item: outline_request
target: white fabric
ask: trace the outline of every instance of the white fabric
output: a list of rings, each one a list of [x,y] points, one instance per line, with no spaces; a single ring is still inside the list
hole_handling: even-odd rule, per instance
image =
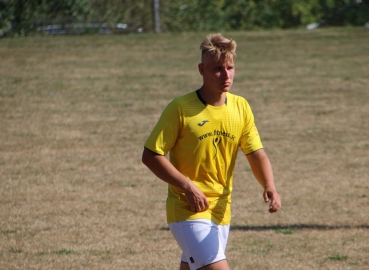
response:
[[[180,222],[169,223],[169,227],[173,235],[183,252],[181,260],[184,262],[189,264],[191,270],[198,269],[205,266],[226,259],[225,251],[228,238],[230,225],[219,225],[209,220],[203,219],[199,219],[195,220],[191,220]]]

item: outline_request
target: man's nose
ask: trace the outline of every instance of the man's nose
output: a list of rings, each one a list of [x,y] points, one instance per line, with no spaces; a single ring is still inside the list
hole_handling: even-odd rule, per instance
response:
[[[227,80],[230,76],[230,72],[226,69],[225,68],[222,72],[222,76],[223,78],[227,78]]]

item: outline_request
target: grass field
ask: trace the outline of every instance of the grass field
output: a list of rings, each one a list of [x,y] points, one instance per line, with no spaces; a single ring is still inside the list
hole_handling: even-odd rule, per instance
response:
[[[198,88],[202,81],[197,69],[200,53],[198,48],[206,33],[187,33],[183,34],[61,37],[39,37],[0,39],[0,269],[178,269],[180,251],[167,228],[165,214],[166,184],[156,178],[141,162],[143,144],[167,103],[173,98]],[[369,30],[359,28],[334,28],[332,29],[223,33],[238,42],[235,83],[231,91],[247,98],[254,112],[257,125],[274,170],[276,184],[282,198],[282,211],[270,215],[262,199],[262,189],[252,175],[245,157],[240,153],[235,173],[231,230],[227,253],[229,264],[233,270],[346,269],[369,269]]]

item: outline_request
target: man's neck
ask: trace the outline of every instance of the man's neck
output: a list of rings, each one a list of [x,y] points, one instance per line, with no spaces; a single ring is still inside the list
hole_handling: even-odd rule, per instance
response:
[[[212,106],[218,107],[224,105],[226,101],[226,92],[215,92],[210,90],[210,91],[203,86],[199,89],[199,92],[203,100],[208,104]]]

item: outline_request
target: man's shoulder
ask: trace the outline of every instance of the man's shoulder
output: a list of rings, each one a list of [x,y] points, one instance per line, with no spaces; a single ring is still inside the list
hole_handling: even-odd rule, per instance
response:
[[[193,100],[197,99],[197,96],[196,91],[191,91],[193,92],[190,92],[181,96],[175,98],[172,102],[182,103],[186,103]]]
[[[228,91],[227,96],[227,100],[232,102],[233,103],[239,103],[244,104],[246,103],[247,105],[247,100],[242,96],[235,94],[229,93]]]
[[[170,107],[176,107],[183,108],[190,104],[192,105],[196,104],[196,101],[198,101],[198,97],[197,96],[196,91],[191,91],[193,92],[190,92],[181,96],[174,98],[169,104]]]

